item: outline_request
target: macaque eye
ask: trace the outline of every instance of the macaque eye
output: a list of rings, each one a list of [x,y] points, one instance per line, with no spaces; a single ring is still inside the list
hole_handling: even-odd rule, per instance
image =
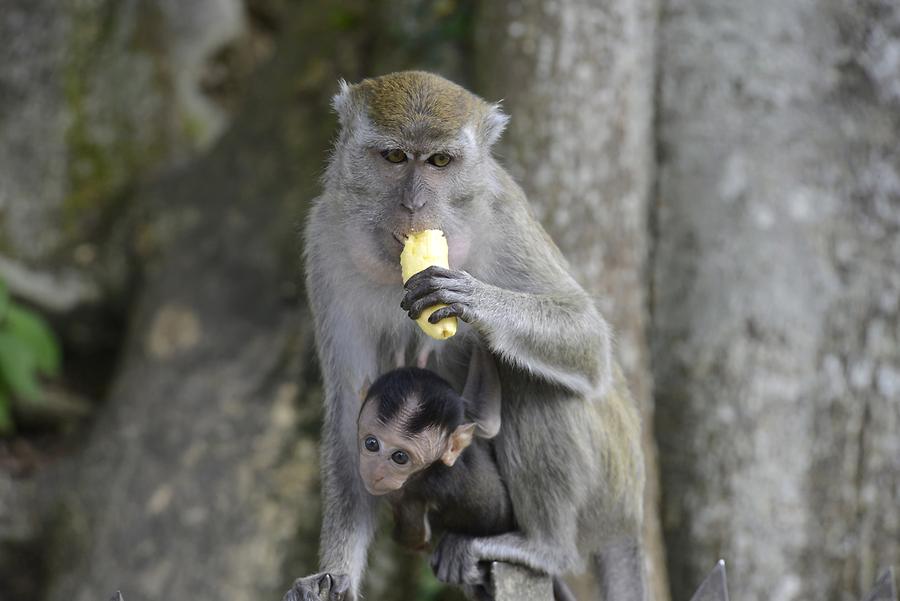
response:
[[[381,154],[385,159],[392,163],[398,164],[404,162],[408,159],[406,155],[401,149],[391,149],[382,151]]]
[[[405,451],[399,450],[394,452],[391,456],[392,461],[399,465],[405,465],[410,460],[408,455]]]
[[[376,452],[380,449],[379,444],[376,438],[372,436],[368,436],[364,441],[364,445],[367,450],[371,452]]]
[[[452,158],[451,156],[445,153],[435,153],[428,158],[427,162],[437,167],[445,167],[451,162]]]

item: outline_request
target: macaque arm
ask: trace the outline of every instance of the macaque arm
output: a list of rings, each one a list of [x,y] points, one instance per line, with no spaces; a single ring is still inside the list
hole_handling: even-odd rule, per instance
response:
[[[394,526],[394,540],[403,546],[413,550],[425,550],[431,538],[431,531],[427,511],[427,505],[423,500],[410,497],[402,497],[393,504]]]
[[[462,395],[467,403],[467,411],[476,425],[476,433],[478,437],[489,439],[494,437],[498,434],[501,424],[501,385],[494,360],[490,353],[479,345],[474,345],[470,359],[466,383]]]
[[[479,240],[478,255],[469,272],[433,266],[411,277],[405,284],[407,292],[400,306],[415,320],[425,308],[440,304],[448,305],[434,312],[428,320],[434,323],[447,316],[456,316],[474,326],[497,356],[523,370],[574,392],[580,396],[593,398],[606,392],[611,380],[611,337],[610,328],[597,309],[592,299],[572,276],[565,259],[546,233],[528,212],[526,199],[511,180],[506,188],[512,196],[498,198],[492,218],[496,234]]]
[[[570,390],[583,397],[594,397],[605,392],[610,383],[611,362],[609,326],[600,315],[589,296],[575,283],[561,265],[556,274],[545,264],[542,278],[532,276],[529,281],[533,284],[544,282],[541,291],[519,291],[486,283],[463,271],[432,267],[412,277],[406,284],[407,293],[401,306],[414,319],[427,307],[440,303],[448,305],[434,312],[429,320],[436,321],[448,316],[455,316],[473,325],[487,342],[493,353],[519,368]],[[557,281],[555,285],[547,280],[554,275]]]
[[[609,327],[585,293],[534,293],[513,291],[493,286],[484,286],[484,300],[479,304],[478,321],[474,324],[482,333],[492,351],[507,362],[527,372],[572,391],[583,398],[596,398],[604,393],[609,386],[611,361]]]

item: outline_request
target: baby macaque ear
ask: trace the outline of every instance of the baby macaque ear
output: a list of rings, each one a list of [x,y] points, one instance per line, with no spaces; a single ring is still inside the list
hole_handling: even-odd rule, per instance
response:
[[[458,426],[450,436],[448,440],[446,449],[441,457],[441,461],[448,466],[453,466],[463,450],[469,446],[473,440],[476,424],[472,423],[467,423]]]
[[[499,431],[501,423],[501,387],[499,375],[493,358],[489,352],[477,344],[473,350],[470,360],[466,383],[462,395],[467,404],[467,411],[471,416],[477,427],[475,435],[481,438],[494,438]]]

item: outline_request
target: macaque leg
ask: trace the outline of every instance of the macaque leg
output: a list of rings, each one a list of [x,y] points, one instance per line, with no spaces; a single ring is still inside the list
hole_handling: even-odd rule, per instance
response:
[[[602,598],[606,601],[632,600],[637,601],[646,601],[645,570],[643,554],[639,542],[632,540],[624,540],[607,545],[594,559],[597,568],[596,572],[598,583],[602,592]]]
[[[484,583],[484,577],[478,563],[485,561],[502,561],[521,565],[537,571],[553,575],[564,572],[577,562],[577,552],[573,549],[569,554],[558,545],[547,544],[530,540],[518,531],[495,536],[476,538],[451,534],[445,535],[438,544],[432,556],[431,563],[438,580],[449,584],[460,585],[476,585]]]

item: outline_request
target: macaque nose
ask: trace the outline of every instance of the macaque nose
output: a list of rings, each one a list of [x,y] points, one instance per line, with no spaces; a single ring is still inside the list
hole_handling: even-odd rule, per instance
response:
[[[426,203],[426,198],[425,194],[412,191],[405,192],[401,201],[402,206],[411,212],[414,212],[422,208]]]
[[[415,171],[410,173],[402,194],[401,205],[412,213],[420,209],[426,204],[428,196],[426,186],[423,185],[423,181],[420,174]]]

